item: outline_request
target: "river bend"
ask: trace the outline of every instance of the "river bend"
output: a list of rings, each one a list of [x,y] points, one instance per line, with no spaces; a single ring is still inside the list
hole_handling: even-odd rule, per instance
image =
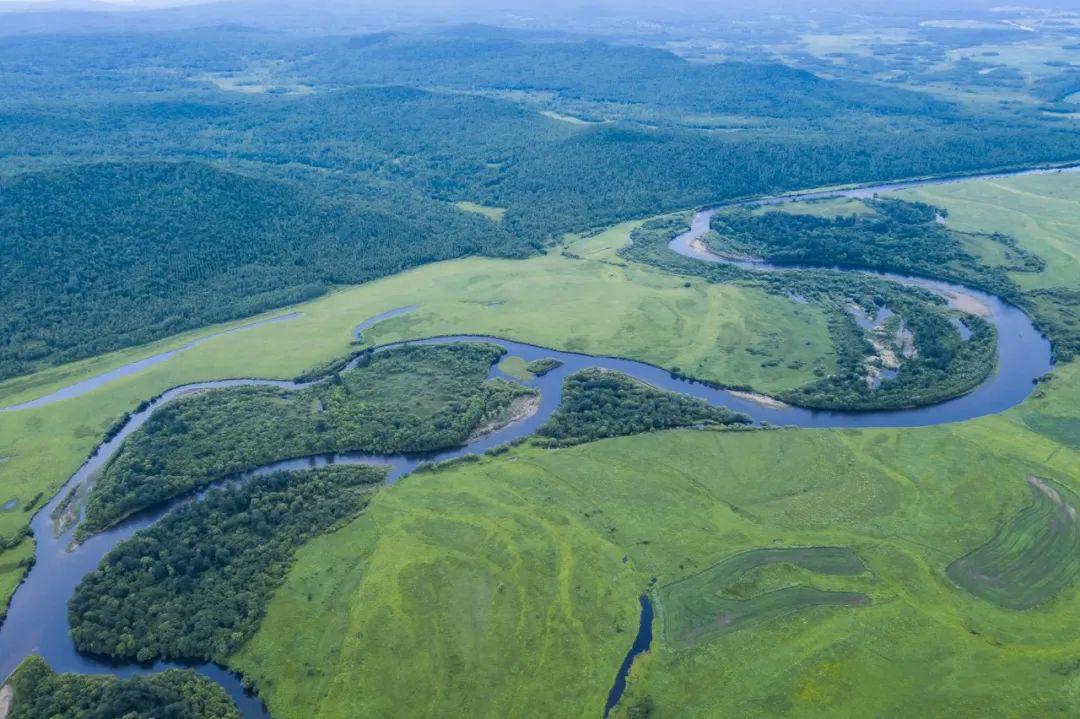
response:
[[[558,408],[563,380],[571,373],[593,366],[621,372],[662,389],[686,394],[751,416],[755,422],[810,428],[912,427],[960,421],[1008,409],[1022,401],[1031,391],[1033,380],[1051,370],[1049,344],[1024,313],[988,293],[957,285],[929,279],[883,274],[887,279],[922,286],[938,293],[973,295],[987,306],[998,333],[998,365],[993,375],[968,394],[933,406],[889,411],[850,412],[767,406],[697,382],[675,378],[661,368],[630,360],[558,351],[488,336],[460,335],[417,340],[413,344],[480,341],[493,343],[528,361],[552,356],[564,363],[558,369],[525,383],[542,393],[537,413],[457,448],[431,454],[382,456],[359,453],[330,454],[282,460],[244,474],[240,479],[283,469],[301,469],[335,463],[362,463],[388,466],[388,482],[396,481],[426,461],[439,461],[481,452],[508,441],[531,435]],[[111,529],[93,536],[69,552],[74,527],[55,533],[52,515],[70,491],[87,487],[131,433],[138,429],[161,405],[192,391],[257,384],[295,390],[308,385],[289,381],[240,379],[197,383],[171,389],[134,414],[114,437],[100,445],[50,502],[34,518],[31,524],[36,541],[36,564],[14,596],[0,635],[0,677],[6,677],[30,653],[39,653],[56,671],[125,676],[152,673],[175,667],[191,667],[221,684],[236,702],[244,719],[269,716],[259,700],[244,692],[238,678],[217,665],[164,662],[142,665],[83,655],[76,651],[69,634],[66,603],[83,577],[97,567],[102,557],[115,545],[156,521],[180,501],[131,517]],[[729,262],[704,250],[700,243],[716,210],[736,204],[771,204],[831,197],[869,197],[879,193],[968,178],[877,185],[845,190],[797,194],[724,205],[696,213],[689,231],[673,240],[670,248],[686,257],[709,262]],[[67,399],[170,358],[175,353],[167,353],[125,366],[42,397],[0,411],[16,411]],[[415,309],[407,306],[369,319],[357,327],[355,336],[378,321]],[[741,260],[739,266],[762,271],[781,271],[795,268]],[[493,366],[490,377],[506,376]],[[295,314],[270,321],[293,320]]]

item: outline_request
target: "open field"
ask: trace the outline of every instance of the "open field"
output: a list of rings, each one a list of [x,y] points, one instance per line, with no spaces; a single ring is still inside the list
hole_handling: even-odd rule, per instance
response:
[[[902,198],[930,203],[948,210],[947,226],[960,231],[978,233],[1000,232],[1014,237],[1022,248],[1038,255],[1046,261],[1048,267],[1041,273],[1013,272],[1009,276],[1026,291],[1066,286],[1080,287],[1080,173],[1060,173],[926,187],[899,193]],[[988,239],[976,246],[982,260],[990,264],[1001,264],[999,244]]]
[[[566,249],[569,253],[589,259],[613,262],[620,264],[625,264],[625,260],[618,255],[618,250],[628,244],[631,233],[643,224],[642,220],[621,223],[594,234],[579,235],[572,234],[565,237],[564,242]]]
[[[661,585],[698,573],[726,557],[764,547],[851,547],[868,569],[862,576],[829,576],[804,570],[759,577],[750,592],[812,582],[824,590],[860,591],[872,601],[856,607],[818,606],[676,648],[662,639],[634,668],[623,709],[648,697],[659,716],[763,715],[785,709],[809,716],[894,715],[902,706],[923,716],[1068,714],[1079,710],[1068,671],[1080,648],[1080,588],[1070,584],[1036,614],[1002,610],[951,583],[945,573],[950,562],[985,543],[989,527],[1031,503],[1024,477],[1034,473],[1080,487],[1080,454],[1028,428],[1030,418],[1051,415],[1080,394],[1080,363],[1059,370],[1046,395],[1002,416],[930,429],[724,433],[677,431],[599,442],[554,452],[522,447],[498,458],[409,477],[376,497],[365,514],[342,531],[306,545],[255,638],[233,660],[261,686],[275,716],[418,715],[440,709],[480,716],[504,716],[524,710],[567,716],[594,716],[636,627],[637,597],[655,577]]]
[[[863,594],[823,589],[812,585],[820,578],[813,575],[850,576],[865,573],[865,567],[852,549],[844,547],[807,547],[750,550],[722,560],[698,573],[663,586],[657,591],[662,608],[665,640],[672,645],[689,645],[708,637],[738,630],[748,625],[777,618],[815,606],[864,604],[870,600]]]
[[[527,368],[527,362],[518,356],[511,355],[504,358],[498,365],[498,369],[504,373],[516,379],[523,381],[530,381],[534,376]]]
[[[870,216],[876,214],[874,210],[860,200],[840,197],[813,201],[797,202],[775,205],[762,205],[753,209],[751,214],[760,215],[777,211],[792,214],[826,218],[853,216]]]
[[[501,221],[506,212],[506,208],[487,206],[467,201],[460,201],[454,204],[461,210],[481,215],[495,222]]]
[[[0,414],[0,472],[0,506],[15,498],[24,505],[40,492],[49,498],[81,463],[117,418],[169,387],[196,381],[237,377],[288,378],[348,351],[354,326],[362,320],[393,308],[419,304],[418,312],[385,323],[364,334],[373,343],[448,333],[490,334],[565,349],[632,357],[725,383],[746,383],[770,393],[809,382],[815,362],[831,368],[835,360],[822,311],[756,290],[692,282],[640,267],[622,268],[552,255],[519,261],[472,259],[435,264],[339,292],[276,314],[303,312],[299,319],[217,337],[139,373],[115,381],[85,396],[36,409]],[[15,404],[211,333],[208,328],[138,348],[116,352],[0,383],[0,404]],[[16,554],[0,553],[0,604],[4,603],[22,571],[8,556],[24,556],[29,550],[23,545]],[[0,513],[0,538],[14,537],[31,518],[22,508]],[[788,367],[793,358],[804,360],[801,370]],[[770,358],[783,359],[774,366],[765,366]]]
[[[1027,479],[1032,495],[1031,503],[1005,521],[987,543],[949,565],[947,572],[950,579],[977,596],[1005,607],[1022,610],[1050,601],[1063,589],[1072,585],[1080,572],[1080,528],[1077,516],[1077,496],[1073,491],[1051,481],[1032,476]]]

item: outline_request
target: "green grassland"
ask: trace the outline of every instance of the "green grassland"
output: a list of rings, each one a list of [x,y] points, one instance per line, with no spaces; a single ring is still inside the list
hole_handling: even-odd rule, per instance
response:
[[[618,255],[618,250],[628,243],[631,232],[642,225],[643,221],[639,220],[618,224],[594,234],[571,234],[564,238],[565,252],[571,255],[596,260],[612,262],[620,265],[625,264],[625,260]]]
[[[479,214],[495,222],[500,222],[505,214],[507,209],[497,207],[487,206],[467,201],[460,201],[454,204],[459,209],[464,212]]]
[[[486,273],[446,273],[439,277],[442,300],[423,301],[420,310],[382,322],[364,335],[374,344],[457,331],[500,336],[576,352],[624,356],[666,367],[679,367],[688,375],[726,383],[752,385],[767,393],[813,380],[813,363],[822,361],[827,369],[836,365],[827,330],[825,313],[819,308],[795,303],[787,299],[732,285],[713,285],[636,266],[618,267],[596,262],[570,260],[553,254],[536,260],[499,264]],[[781,367],[767,367],[770,358],[781,360]]]
[[[753,289],[690,282],[642,267],[615,267],[598,262],[565,258],[555,253],[522,261],[470,259],[434,264],[357,287],[338,291],[290,310],[304,313],[298,319],[217,337],[134,375],[113,382],[89,395],[36,409],[0,414],[0,458],[0,506],[14,497],[24,505],[40,493],[50,498],[92,450],[116,419],[169,387],[197,381],[238,377],[289,378],[348,351],[354,325],[367,318],[397,307],[420,304],[417,313],[379,325],[364,335],[372,344],[445,333],[486,333],[565,349],[629,356],[724,383],[750,384],[764,392],[776,392],[812,381],[814,363],[835,367],[835,359],[823,312]],[[180,346],[211,331],[240,326],[245,320],[81,361],[0,383],[0,404],[14,404],[151,355]],[[31,552],[26,540],[16,549],[0,553],[0,605],[4,604],[24,571],[17,563]],[[0,513],[0,539],[15,538],[32,516],[20,508]],[[792,358],[803,359],[803,369],[787,367]],[[786,360],[768,367],[769,358]]]
[[[862,201],[856,199],[840,197],[821,200],[788,203],[776,205],[762,205],[754,208],[751,213],[758,216],[772,212],[778,211],[790,214],[827,218],[853,216],[871,216],[876,214],[874,210]]]
[[[887,715],[910,710],[924,716],[1065,714],[1080,710],[1067,671],[1080,648],[1080,590],[1071,584],[1035,614],[1004,610],[951,583],[945,572],[950,562],[984,544],[997,522],[1031,503],[1025,478],[1033,473],[1080,487],[1080,453],[1026,428],[1025,417],[1056,411],[1054,392],[1080,395],[1080,363],[1061,369],[1047,392],[1017,412],[968,423],[916,430],[705,432],[682,430],[593,443],[555,452],[523,447],[501,457],[409,477],[376,497],[365,514],[339,533],[306,545],[253,640],[233,660],[255,681],[276,716],[423,715],[442,710],[486,717],[518,714],[595,716],[636,625],[637,597],[656,578],[661,585],[696,574],[737,553],[765,548],[848,547],[866,564],[866,575],[828,578],[811,572],[789,577],[791,584],[867,594],[871,602],[852,607],[817,606],[677,647],[662,639],[634,672],[626,707],[648,696],[659,716],[768,715],[781,706],[801,716]],[[751,594],[784,588],[786,582],[765,576]],[[373,670],[393,663],[394,673]]]
[[[508,375],[516,379],[523,381],[533,380],[534,376],[528,369],[528,364],[525,360],[518,356],[510,355],[498,363],[498,369]]]
[[[947,573],[954,582],[980,597],[1005,607],[1024,610],[1051,600],[1063,589],[1072,585],[1080,573],[1080,529],[1077,518],[1078,497],[1071,490],[1051,481],[1032,476],[1027,479],[1032,495],[1031,503],[1004,522],[993,537],[985,544],[949,565]]]
[[[1080,279],[1080,173],[1059,173],[1008,178],[988,181],[955,183],[904,191],[898,194],[905,199],[927,202],[948,209],[947,227],[969,233],[1003,233],[1016,239],[1020,247],[1041,256],[1047,263],[1046,269],[1040,273],[1011,272],[1010,277],[1025,291],[1079,285]],[[1005,265],[1000,256],[1000,245],[988,238],[975,245],[981,259],[988,264]]]
[[[707,637],[737,630],[747,625],[774,619],[815,606],[864,604],[870,600],[864,594],[824,589],[811,585],[817,581],[816,575],[848,576],[862,574],[866,569],[852,549],[843,547],[806,547],[755,549],[735,555],[697,573],[663,586],[657,592],[663,612],[663,630],[665,641],[672,646],[690,646]]]

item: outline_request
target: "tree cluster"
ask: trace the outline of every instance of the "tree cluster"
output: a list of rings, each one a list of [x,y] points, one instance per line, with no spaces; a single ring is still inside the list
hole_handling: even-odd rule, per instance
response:
[[[22,663],[9,681],[14,693],[7,719],[167,719],[239,719],[240,715],[233,702],[219,685],[191,670],[170,670],[144,677],[138,676],[122,680],[109,675],[97,676],[55,673],[41,657],[31,656]]]
[[[89,498],[82,532],[102,529],[135,512],[231,476],[279,460],[333,452],[363,452],[386,454],[434,451],[462,445],[479,426],[505,409],[516,396],[533,391],[503,380],[486,381],[490,368],[504,352],[494,345],[460,344],[407,346],[363,356],[361,365],[299,390],[255,386],[224,388],[178,399],[158,409],[124,444],[102,473]]]
[[[80,651],[147,661],[160,658],[223,661],[254,633],[272,593],[285,576],[297,548],[312,537],[325,532],[356,516],[362,510],[371,486],[383,479],[384,473],[375,467],[338,465],[298,472],[281,472],[250,479],[243,485],[211,490],[203,499],[182,505],[154,525],[139,532],[110,551],[96,570],[83,579],[68,604],[72,637]]]
[[[559,409],[536,431],[541,443],[563,446],[587,442],[607,437],[622,436],[670,428],[702,425],[707,426],[750,423],[750,417],[721,407],[715,407],[702,400],[656,389],[621,373],[597,369],[587,369],[571,375],[564,381]]]

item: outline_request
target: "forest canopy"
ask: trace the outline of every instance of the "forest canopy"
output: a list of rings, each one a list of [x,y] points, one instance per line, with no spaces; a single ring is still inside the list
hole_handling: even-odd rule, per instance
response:
[[[299,472],[281,472],[253,478],[241,486],[211,490],[204,499],[184,505],[114,548],[95,571],[84,577],[68,605],[72,636],[80,651],[146,661],[159,658],[218,660],[237,650],[256,629],[274,588],[281,582],[299,545],[355,516],[363,509],[369,489],[384,478],[384,470],[361,465],[327,467]]]
[[[308,299],[326,291],[331,285],[360,283],[419,264],[471,254],[521,257],[532,250],[492,223],[447,210],[444,217],[426,223],[341,202],[325,202],[294,184],[253,178],[194,162],[162,163],[100,164],[21,175],[0,184],[0,310],[0,378],[24,372],[42,363],[76,359]]]
[[[360,356],[358,366],[296,391],[258,386],[224,388],[179,398],[157,410],[142,427],[128,438],[100,476],[88,500],[83,530],[100,530],[131,514],[236,474],[280,460],[336,452],[362,452],[384,454],[428,452],[462,445],[485,422],[496,422],[515,398],[535,391],[501,379],[487,380],[489,369],[503,354],[502,348],[492,345],[462,343],[442,345],[414,345]]]
[[[236,706],[219,684],[190,670],[170,670],[144,677],[138,676],[122,680],[109,675],[97,676],[55,673],[41,657],[31,656],[22,663],[9,681],[14,696],[6,719],[114,719],[118,717],[125,719],[241,719]]]
[[[656,389],[624,374],[600,369],[586,369],[571,375],[564,381],[559,409],[537,430],[538,442],[542,444],[569,445],[593,441],[598,439],[687,426],[714,426],[728,424],[749,424],[749,416],[720,407],[715,407],[702,400]]]

